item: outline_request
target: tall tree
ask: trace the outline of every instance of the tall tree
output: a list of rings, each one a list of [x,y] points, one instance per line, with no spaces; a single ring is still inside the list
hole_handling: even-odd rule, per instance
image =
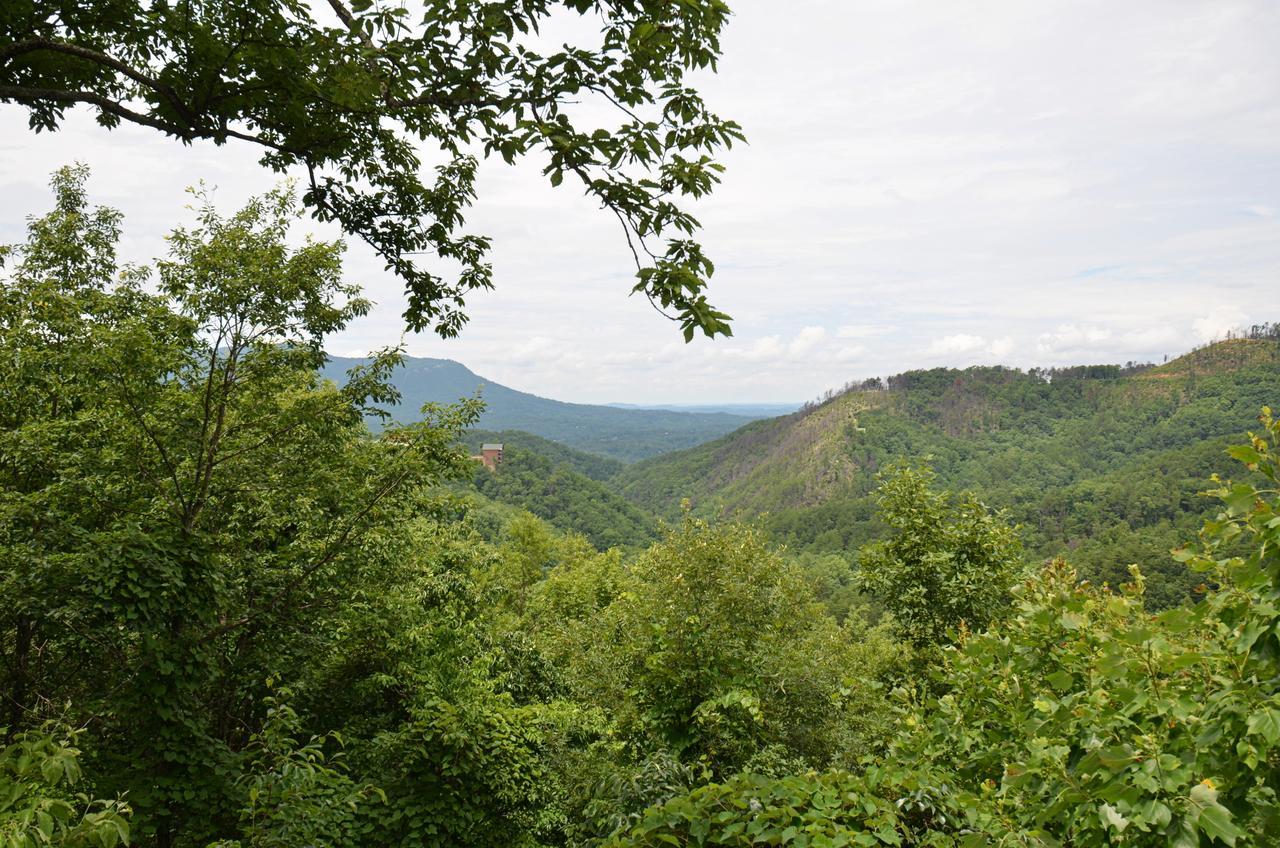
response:
[[[973,495],[965,492],[958,497],[932,489],[932,470],[901,467],[890,470],[876,495],[881,519],[892,529],[887,539],[863,547],[859,553],[858,583],[893,615],[895,630],[920,649],[946,644],[950,633],[963,626],[978,632],[997,619],[1011,604],[1010,588],[1019,576],[1022,548],[1015,532],[998,513],[994,515]]]
[[[86,206],[83,170],[64,169],[55,178],[56,210],[32,222],[0,297],[0,448],[0,689],[10,732],[24,732],[50,718],[93,728],[86,756],[107,796],[127,790],[143,837],[161,845],[204,844],[232,814],[237,757],[262,725],[269,678],[296,680],[342,629],[338,623],[358,593],[416,585],[422,578],[411,554],[410,527],[426,508],[423,487],[471,469],[453,443],[476,409],[427,410],[427,421],[370,439],[362,418],[373,402],[391,396],[382,378],[397,356],[384,353],[340,390],[317,376],[323,340],[368,306],[341,278],[340,244],[311,241],[292,248],[285,239],[296,205],[287,191],[272,192],[225,219],[204,205],[194,228],[175,230],[154,293],[142,285],[144,270],[115,267],[119,215]]]
[[[488,237],[463,232],[464,213],[475,196],[477,156],[498,156],[508,162],[537,153],[553,186],[569,174],[619,220],[637,267],[636,292],[642,292],[685,333],[729,334],[728,316],[712,308],[703,292],[713,267],[691,236],[699,224],[676,200],[708,193],[723,169],[711,156],[742,137],[738,126],[711,113],[686,78],[695,69],[714,68],[729,10],[722,0],[498,0],[425,0],[412,10],[406,4],[241,0],[47,2],[16,0],[0,5],[0,101],[24,105],[34,130],[57,130],[68,107],[86,103],[108,129],[125,122],[152,128],[181,141],[244,142],[263,148],[262,164],[277,171],[302,170],[309,184],[303,200],[314,214],[365,240],[407,284],[409,327],[452,337],[463,327],[466,293],[491,287]],[[598,42],[549,48],[541,30],[577,16],[600,30]],[[598,124],[579,105],[597,102],[611,118]],[[427,268],[416,258],[430,252],[443,262]]]

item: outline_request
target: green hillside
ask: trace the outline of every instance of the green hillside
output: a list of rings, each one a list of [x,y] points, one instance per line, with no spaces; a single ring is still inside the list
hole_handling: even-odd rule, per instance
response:
[[[621,461],[572,448],[561,443],[520,430],[495,430],[471,429],[464,433],[464,442],[474,455],[483,443],[502,443],[510,447],[520,448],[534,452],[558,465],[566,465],[581,474],[596,481],[605,481],[618,474],[625,466]]]
[[[557,528],[582,534],[600,550],[615,547],[637,548],[647,546],[657,539],[657,518],[627,501],[600,481],[623,467],[620,463],[567,448],[555,442],[517,431],[467,431],[464,442],[474,453],[484,441],[504,443],[503,461],[492,473],[478,463],[472,481],[476,490],[491,501],[526,510]]]
[[[804,551],[852,551],[878,534],[872,498],[877,472],[896,461],[929,457],[944,486],[975,489],[987,503],[1010,510],[1031,550],[1043,557],[1072,550],[1072,561],[1099,579],[1121,577],[1132,552],[1164,553],[1198,524],[1203,504],[1193,494],[1221,464],[1225,446],[1252,426],[1261,405],[1280,403],[1280,344],[1270,340],[1238,339],[1201,349],[1160,367],[1143,369],[1102,366],[1027,372],[1001,367],[913,371],[890,378],[882,387],[852,390],[786,417],[755,422],[720,440],[627,467],[612,483],[628,499],[659,514],[674,516],[683,497],[702,515],[761,516],[779,540]]]
[[[710,412],[685,412],[628,408],[560,402],[513,389],[482,377],[453,360],[407,357],[404,366],[396,371],[391,380],[401,394],[401,404],[392,410],[399,421],[416,420],[419,408],[426,402],[451,403],[479,392],[487,407],[478,424],[489,430],[522,430],[580,449],[625,462],[629,462],[696,445],[733,431],[757,416]],[[356,358],[330,356],[321,373],[341,385],[347,370],[366,361]]]

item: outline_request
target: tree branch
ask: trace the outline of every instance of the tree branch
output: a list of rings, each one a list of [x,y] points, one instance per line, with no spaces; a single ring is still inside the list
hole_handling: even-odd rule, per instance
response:
[[[328,0],[329,4],[349,31],[354,35],[367,47],[372,50],[378,50],[377,46],[363,29],[350,10],[343,4],[342,0]]]
[[[6,85],[0,85],[0,99],[8,99],[23,102],[42,101],[40,100],[68,103],[85,103],[94,105],[107,112],[130,122],[160,130],[167,134],[189,139],[193,137],[190,128],[184,128],[132,110],[115,101],[92,92],[45,88],[36,88]]]
[[[46,39],[30,39],[26,41],[16,43],[0,50],[0,61],[4,61],[29,52],[47,51],[61,53],[81,58],[112,69],[162,95],[190,126],[194,126],[196,116],[171,87],[117,59],[107,54],[79,45]]]

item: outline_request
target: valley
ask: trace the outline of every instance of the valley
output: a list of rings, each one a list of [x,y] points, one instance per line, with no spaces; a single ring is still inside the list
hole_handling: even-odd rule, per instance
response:
[[[1220,465],[1227,446],[1242,437],[1267,399],[1280,396],[1280,343],[1271,338],[1241,338],[1216,343],[1155,367],[1090,366],[1031,372],[995,367],[905,372],[864,388],[852,389],[788,415],[757,420],[708,442],[627,464],[518,431],[475,431],[468,442],[506,441],[512,459],[497,475],[477,474],[479,492],[495,500],[526,509],[562,529],[580,531],[601,548],[651,541],[659,520],[678,521],[683,500],[702,518],[754,521],[797,555],[836,555],[856,563],[856,550],[883,534],[874,499],[879,473],[899,462],[928,463],[946,488],[970,490],[1017,525],[1028,550],[1041,561],[1064,555],[1090,579],[1115,585],[1125,581],[1130,562],[1151,563],[1150,599],[1158,606],[1176,604],[1199,582],[1167,557],[1167,552],[1193,533],[1212,505],[1196,495]]]

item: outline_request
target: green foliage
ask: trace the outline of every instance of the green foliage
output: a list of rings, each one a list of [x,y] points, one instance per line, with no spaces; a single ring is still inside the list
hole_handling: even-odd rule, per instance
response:
[[[709,784],[647,811],[638,823],[604,843],[611,848],[657,848],[668,845],[723,848],[769,845],[823,848],[858,846],[949,845],[954,843],[936,834],[919,841],[906,841],[897,806],[877,793],[879,788],[874,772],[867,779],[844,772],[810,773],[777,779],[750,774],[736,776],[721,784]]]
[[[760,518],[776,539],[795,551],[851,555],[889,530],[875,518],[876,474],[889,465],[930,455],[941,486],[972,491],[985,503],[1008,512],[1035,560],[1065,555],[1092,581],[1124,582],[1129,564],[1141,561],[1149,579],[1149,603],[1163,609],[1190,597],[1197,582],[1158,553],[1193,535],[1206,516],[1206,504],[1193,493],[1218,465],[1225,446],[1241,437],[1257,409],[1280,394],[1280,344],[1272,337],[1224,341],[1155,369],[1074,369],[1071,373],[1023,372],[1006,368],[938,369],[909,373],[851,390],[792,415],[753,423],[717,441],[631,465],[610,481],[630,501],[659,515],[674,519],[682,498],[689,498],[701,517]]]
[[[426,411],[427,421],[370,438],[361,421],[368,402],[385,393],[379,377],[397,358],[391,351],[341,389],[322,383],[315,373],[324,338],[366,307],[340,278],[338,245],[310,241],[294,249],[284,239],[295,209],[287,192],[274,192],[227,219],[203,205],[195,228],[174,233],[171,257],[159,266],[159,294],[145,291],[142,271],[127,269],[118,281],[112,253],[119,216],[85,209],[82,169],[57,175],[58,206],[51,215],[31,222],[29,243],[18,251],[0,311],[3,434],[0,438],[0,577],[6,602],[0,614],[5,662],[0,672],[13,728],[37,727],[55,708],[96,729],[90,755],[98,786],[109,794],[127,791],[141,840],[198,845],[230,832],[243,806],[239,754],[266,722],[267,677],[305,682],[363,612],[353,599],[379,596],[389,621],[397,611],[387,605],[431,584],[412,551],[429,542],[414,528],[433,505],[426,488],[472,469],[455,445],[459,430],[474,419],[474,405]],[[309,714],[321,736],[345,723],[336,710]]]
[[[563,530],[581,533],[597,548],[623,547],[640,548],[657,539],[657,520],[623,499],[604,485],[581,474],[564,464],[558,464],[518,443],[506,442],[501,465],[493,472],[478,464],[474,476],[475,489],[490,499],[527,510]]]
[[[1280,528],[1280,423],[1264,410],[1262,433],[1230,451],[1266,484],[1224,481],[1214,492],[1225,508],[1204,527],[1200,548],[1176,551],[1177,557],[1217,585],[1200,604],[1149,614],[1143,606],[1144,581],[1138,569],[1121,595],[1081,583],[1068,565],[1056,561],[1018,588],[1012,615],[980,634],[965,634],[936,670],[935,693],[917,701],[910,686],[896,693],[902,730],[884,757],[864,761],[858,775],[835,773],[774,778],[745,774],[657,804],[612,838],[613,845],[999,845],[1264,846],[1280,840]]]
[[[981,631],[1000,619],[1010,602],[1009,590],[1021,570],[1022,545],[1001,515],[992,515],[971,492],[956,497],[931,489],[932,471],[903,467],[890,470],[876,495],[882,521],[891,529],[888,539],[864,547],[859,554],[857,583],[892,615],[894,632],[920,649],[946,644],[962,629]]]
[[[113,848],[130,842],[129,807],[123,799],[109,800],[96,799],[84,791],[76,791],[82,782],[80,763],[81,751],[75,746],[78,733],[54,727],[20,733],[0,750],[0,846],[7,848],[41,848],[46,845],[61,848]]]
[[[0,100],[25,106],[33,130],[56,130],[69,106],[88,104],[107,129],[129,121],[183,141],[247,142],[262,148],[261,164],[279,172],[302,169],[309,179],[304,201],[314,217],[334,221],[369,244],[407,284],[409,328],[456,336],[466,320],[462,307],[467,292],[492,287],[488,237],[463,232],[463,219],[476,191],[477,150],[508,162],[536,154],[554,187],[568,174],[621,221],[635,261],[639,290],[680,324],[684,336],[730,334],[728,316],[712,308],[703,293],[713,268],[691,237],[698,224],[678,200],[704,196],[718,183],[722,167],[711,157],[743,137],[738,126],[711,113],[687,82],[688,73],[715,66],[729,9],[719,0],[686,3],[537,0],[533,2],[431,2],[419,10],[333,0],[328,7],[250,0],[174,6],[130,0],[59,5],[17,0],[0,11]],[[536,38],[541,27],[560,14],[583,17],[601,40],[543,53]],[[459,270],[452,280],[413,259],[427,252]],[[612,116],[596,124],[572,107],[586,97]],[[433,175],[423,178],[423,144],[438,153]]]
[[[875,617],[869,607],[869,599],[860,591],[856,578],[856,570],[843,555],[805,553],[790,557],[812,585],[815,597],[837,621],[843,622],[852,615],[870,619]]]
[[[1056,562],[1020,590],[1018,608],[1008,625],[968,640],[940,674],[949,690],[910,721],[917,728],[892,753],[895,761],[926,769],[956,788],[955,802],[980,814],[985,838],[1022,844],[1267,845],[1280,838],[1280,729],[1274,720],[1280,716],[1280,608],[1279,490],[1275,487],[1280,428],[1267,413],[1263,416],[1264,434],[1231,452],[1271,482],[1267,487],[1226,482],[1216,492],[1226,509],[1204,527],[1201,551],[1183,550],[1177,556],[1218,585],[1200,605],[1171,609],[1154,618],[1142,608],[1142,575],[1120,596],[1079,584],[1070,567]],[[1223,548],[1247,536],[1247,556],[1223,556]]]
[[[236,787],[241,794],[240,839],[218,843],[213,848],[289,848],[323,843],[336,844],[350,842],[358,825],[357,814],[363,804],[387,799],[380,789],[355,784],[340,766],[339,755],[328,757],[323,749],[325,740],[313,737],[303,745],[296,738],[301,719],[288,704],[267,697],[267,713],[261,730],[252,735],[244,752]],[[340,743],[340,737],[332,733],[329,740]]]
[[[528,831],[534,828],[543,775],[537,751],[540,736],[531,718],[499,701],[455,704],[440,699],[413,707],[410,723],[377,739],[373,752],[385,775],[383,779],[391,809],[374,811],[374,823],[382,832],[372,840],[401,845],[477,846],[481,848],[532,844]]]
[[[520,845],[537,826],[546,794],[540,776],[545,767],[541,745],[544,721],[540,712],[520,705],[536,688],[523,671],[517,645],[504,645],[481,619],[495,593],[485,587],[487,567],[498,568],[502,554],[479,540],[448,505],[413,523],[404,561],[381,582],[355,584],[334,636],[310,662],[297,686],[298,709],[341,735],[349,776],[381,790],[376,802],[361,805],[350,845]]]
[[[870,749],[882,738],[885,729],[868,706],[876,699],[874,680],[893,665],[892,649],[878,632],[838,625],[817,603],[803,574],[770,551],[758,529],[734,525],[718,527],[690,518],[634,562],[614,599],[575,634],[578,640],[568,651],[604,654],[602,643],[616,646],[604,669],[590,657],[576,684],[588,699],[607,707],[616,717],[620,736],[641,747],[667,749],[711,775],[726,774],[782,750],[790,764],[823,764]]]

